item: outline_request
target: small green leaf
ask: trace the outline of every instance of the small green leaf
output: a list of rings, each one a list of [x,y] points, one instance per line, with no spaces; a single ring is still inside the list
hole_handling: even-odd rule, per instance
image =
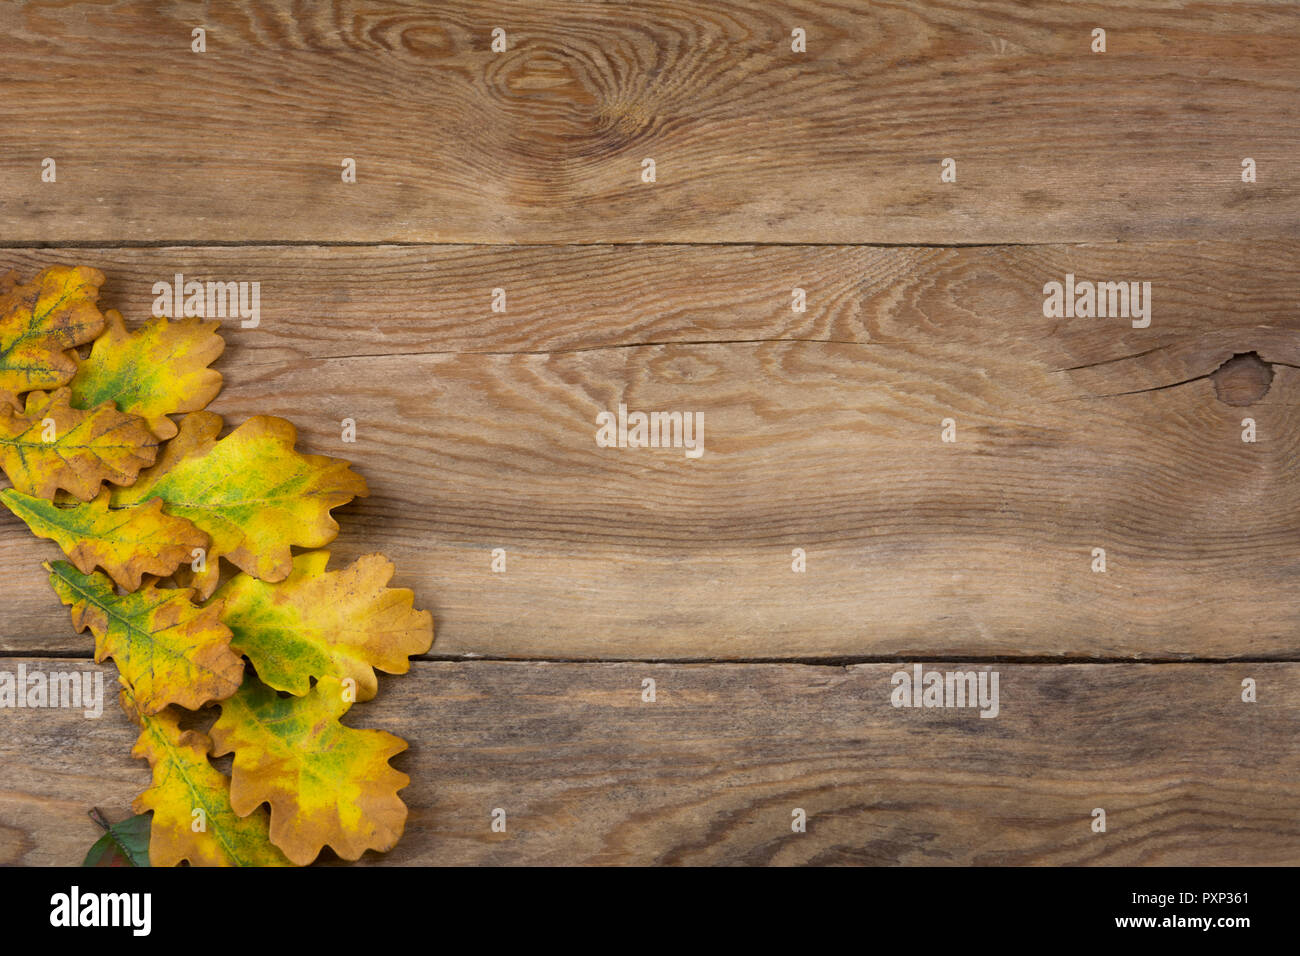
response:
[[[82,867],[149,867],[150,814],[140,814],[111,825],[99,810],[95,809],[88,815],[106,831],[92,846],[83,862]]]

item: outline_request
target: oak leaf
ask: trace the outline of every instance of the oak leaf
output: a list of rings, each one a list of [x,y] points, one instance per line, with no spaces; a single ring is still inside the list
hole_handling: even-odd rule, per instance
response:
[[[29,282],[20,284],[15,273],[7,273],[0,282],[0,390],[16,394],[34,389],[48,389],[66,384],[77,370],[76,354],[70,350],[95,338],[103,328],[104,318],[96,306],[99,290],[106,277],[93,268],[56,266],[45,269]]]
[[[142,728],[131,755],[148,761],[152,770],[152,786],[137,797],[131,808],[138,813],[153,812],[148,850],[150,865],[160,867],[174,866],[185,860],[196,866],[287,866],[291,864],[269,840],[269,821],[266,811],[259,807],[244,815],[235,814],[230,802],[229,779],[208,761],[212,740],[198,730],[180,730],[178,711],[171,707],[151,716],[143,714],[133,706],[129,691],[123,691],[123,706]],[[201,811],[202,828],[195,830],[196,811]]]
[[[433,640],[432,616],[426,611],[414,611],[412,591],[387,587],[395,566],[380,554],[366,554],[342,571],[327,571],[328,551],[312,551],[295,556],[291,574],[279,583],[267,583],[241,573],[223,584],[213,600],[220,602],[222,622],[232,631],[232,649],[249,657],[262,681],[273,688],[300,696],[309,692],[310,679],[329,675],[355,683],[357,701],[373,699],[378,689],[375,668],[394,675],[409,671],[409,656],[428,652]]]
[[[154,462],[158,441],[143,418],[118,412],[110,402],[91,410],[74,409],[70,404],[71,392],[65,387],[53,392],[29,391],[22,413],[0,403],[0,465],[18,491],[51,500],[60,488],[85,502],[97,496],[104,481],[129,485],[141,470]]]
[[[133,688],[140,712],[153,715],[172,703],[193,710],[210,702],[228,697],[238,689],[243,678],[244,661],[229,648],[230,632],[219,620],[217,607],[198,607],[191,602],[191,589],[159,589],[153,583],[132,594],[117,595],[109,579],[99,572],[85,574],[66,562],[45,563],[51,585],[64,603],[70,606],[74,627],[79,632],[89,628],[96,638],[95,661],[113,658],[124,681]]]
[[[166,514],[158,498],[135,508],[109,510],[110,492],[106,489],[91,502],[67,507],[6,488],[0,495],[0,500],[38,536],[55,542],[81,572],[88,574],[99,566],[120,586],[129,592],[140,588],[143,575],[168,577],[184,562],[191,560],[194,549],[207,548],[209,537],[186,520]]]
[[[136,330],[127,332],[120,312],[112,309],[105,313],[106,326],[69,384],[74,408],[89,408],[111,400],[120,411],[144,417],[155,435],[162,440],[173,437],[178,429],[168,414],[202,410],[220,391],[223,376],[207,366],[223,353],[225,342],[215,330],[221,323],[191,318],[173,322],[165,317],[153,318]]]
[[[251,813],[264,802],[270,805],[270,838],[291,861],[305,866],[328,844],[342,859],[356,860],[368,849],[386,851],[396,844],[404,827],[408,810],[396,792],[409,783],[409,777],[389,766],[388,759],[408,748],[405,741],[382,730],[348,728],[337,720],[349,707],[340,680],[324,676],[304,697],[283,697],[251,676],[234,696],[220,703],[221,715],[211,729],[215,756],[233,752],[230,805],[241,815]]]
[[[111,507],[129,507],[160,498],[166,513],[185,518],[212,537],[205,570],[191,581],[203,598],[210,596],[218,584],[218,557],[225,557],[247,573],[264,580],[279,581],[290,575],[293,563],[292,546],[315,548],[330,543],[339,529],[329,510],[367,492],[366,482],[342,460],[296,452],[296,429],[285,419],[258,415],[218,441],[223,419],[212,413],[201,411],[188,414],[154,466],[142,473],[132,487],[114,489]]]

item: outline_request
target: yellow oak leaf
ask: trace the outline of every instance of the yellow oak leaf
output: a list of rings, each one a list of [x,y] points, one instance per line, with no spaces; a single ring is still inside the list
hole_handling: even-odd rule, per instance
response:
[[[297,432],[289,421],[264,415],[252,418],[218,441],[223,420],[213,413],[202,411],[188,414],[154,466],[142,473],[132,487],[114,489],[110,503],[113,508],[129,507],[160,498],[167,513],[187,519],[212,538],[204,570],[191,580],[202,597],[209,597],[218,584],[218,557],[225,557],[242,570],[262,580],[279,581],[290,575],[293,563],[292,546],[315,548],[328,544],[337,535],[338,527],[329,510],[367,492],[366,482],[341,459],[298,453],[294,448]]]
[[[130,485],[140,471],[154,462],[159,442],[143,418],[118,412],[110,402],[88,411],[70,407],[71,392],[65,387],[53,392],[29,391],[22,413],[0,403],[0,465],[18,491],[51,500],[60,488],[85,502],[97,496],[104,481]]]
[[[173,438],[178,429],[168,414],[201,410],[217,395],[222,385],[221,373],[206,367],[223,353],[225,342],[215,330],[221,323],[190,318],[174,322],[164,317],[153,318],[134,331],[127,331],[120,312],[111,309],[105,313],[106,328],[94,342],[90,355],[82,363],[69,384],[74,408],[90,408],[112,400],[120,411],[144,417],[159,439]]]
[[[52,587],[71,611],[74,628],[79,632],[89,628],[96,638],[95,661],[113,658],[123,679],[132,687],[141,713],[154,714],[173,703],[191,710],[230,696],[238,689],[243,678],[244,661],[230,650],[230,631],[220,622],[217,607],[197,607],[191,600],[191,589],[158,589],[153,583],[132,594],[117,595],[109,579],[98,572],[85,574],[63,560],[45,564]]]
[[[149,864],[158,867],[176,866],[184,860],[195,866],[291,866],[284,856],[269,840],[269,816],[261,806],[245,816],[237,815],[230,804],[229,779],[208,761],[212,740],[198,730],[180,730],[180,712],[170,707],[152,716],[141,713],[135,705],[129,689],[122,690],[122,706],[142,729],[131,754],[150,763],[153,784],[133,801],[132,810],[137,813],[152,812],[149,846]]]
[[[408,747],[404,740],[381,730],[348,728],[337,720],[350,706],[340,680],[324,676],[305,697],[283,697],[251,676],[234,696],[220,703],[221,715],[212,728],[213,755],[232,753],[231,806],[241,815],[250,813],[264,802],[270,805],[270,838],[291,861],[306,866],[328,844],[342,859],[356,860],[368,849],[384,851],[395,845],[404,828],[408,810],[396,792],[409,784],[409,777],[389,766],[388,760]]]
[[[95,338],[103,328],[104,318],[96,305],[100,287],[106,279],[102,273],[92,268],[55,266],[45,269],[29,282],[20,284],[15,273],[9,272],[0,283],[0,390],[16,394],[34,389],[49,389],[66,384],[77,370],[76,354],[70,350]]]
[[[327,571],[328,551],[312,551],[295,556],[291,574],[280,583],[267,583],[241,573],[220,586],[213,601],[220,602],[222,622],[233,632],[231,648],[249,658],[264,684],[300,696],[309,692],[310,679],[329,675],[354,682],[357,701],[370,700],[378,690],[375,668],[394,675],[409,671],[409,656],[428,652],[433,640],[433,624],[430,612],[413,610],[413,592],[387,587],[395,566],[380,554],[366,554],[343,571]]]
[[[55,541],[80,571],[89,575],[97,566],[107,572],[119,586],[128,591],[135,591],[140,587],[143,575],[169,576],[183,563],[191,560],[195,549],[207,549],[209,537],[185,519],[167,515],[162,509],[162,503],[158,498],[136,508],[110,510],[108,506],[110,494],[107,489],[91,502],[67,507],[6,488],[0,495],[0,500],[38,536]]]

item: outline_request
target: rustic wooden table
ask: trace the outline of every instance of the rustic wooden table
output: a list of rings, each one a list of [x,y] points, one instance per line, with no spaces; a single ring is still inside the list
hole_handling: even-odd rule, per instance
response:
[[[437,622],[435,650],[349,718],[408,738],[408,833],[382,863],[1300,863],[1300,474],[1300,10],[1260,0],[1184,4],[955,2],[386,2],[185,4],[57,1],[0,7],[1,271],[82,262],[110,276],[99,301],[137,323],[152,313],[157,281],[259,281],[260,323],[223,322],[225,389],[212,407],[231,425],[258,412],[291,418],[306,450],[351,459],[372,494],[340,510],[334,564],[382,549]],[[98,721],[67,710],[0,710],[0,863],[77,864],[97,834],[89,807],[122,817],[150,774],[128,754],[135,731],[111,701]],[[4,512],[0,517],[0,668],[96,669],[39,566],[58,552]],[[1000,674],[999,711],[891,706],[892,674],[914,666]],[[600,447],[596,416],[619,408],[703,413],[705,449]],[[1051,315],[1046,283],[1137,283],[1146,315]]]

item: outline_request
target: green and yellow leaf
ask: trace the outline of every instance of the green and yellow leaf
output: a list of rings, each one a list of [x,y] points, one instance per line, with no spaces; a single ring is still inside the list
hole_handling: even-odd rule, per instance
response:
[[[207,366],[223,353],[225,342],[215,330],[221,323],[190,318],[174,322],[164,317],[153,318],[136,330],[128,332],[119,311],[106,311],[106,329],[95,341],[88,359],[83,361],[70,383],[74,408],[90,408],[112,400],[119,410],[145,418],[154,434],[161,439],[173,438],[178,429],[168,414],[201,410],[219,393],[222,375]]]
[[[433,640],[433,622],[429,612],[414,610],[411,590],[387,588],[395,567],[380,554],[365,555],[343,571],[326,571],[329,552],[313,551],[295,556],[291,574],[280,583],[267,583],[241,573],[217,590],[222,622],[232,631],[232,649],[250,658],[261,680],[271,687],[300,696],[308,693],[311,678],[330,676],[354,682],[357,700],[370,700],[377,692],[376,668],[392,675],[409,671],[409,656],[428,652]]]
[[[333,540],[339,529],[329,510],[367,492],[365,481],[344,460],[295,452],[296,431],[289,421],[264,415],[249,419],[223,439],[217,440],[223,424],[220,416],[204,411],[188,414],[154,466],[142,473],[132,487],[114,490],[111,507],[129,507],[160,498],[167,513],[187,519],[212,538],[205,571],[191,581],[203,598],[211,595],[218,582],[218,557],[225,557],[242,570],[262,580],[277,581],[287,578],[293,567],[292,546],[319,548]]]
[[[404,827],[407,810],[397,793],[410,779],[387,764],[389,759],[407,748],[406,742],[385,731],[345,727],[337,719],[350,707],[339,679],[325,676],[304,697],[282,697],[251,676],[236,695],[221,703],[221,715],[212,729],[215,756],[233,752],[231,803],[237,814],[249,814],[264,802],[270,805],[270,838],[293,863],[309,864],[327,844],[343,859],[355,860],[368,849],[384,851],[395,845]]]
[[[91,502],[67,507],[6,488],[0,495],[0,500],[38,536],[54,541],[81,572],[88,574],[98,567],[103,569],[123,590],[134,591],[140,587],[143,575],[169,577],[181,564],[191,560],[194,549],[207,549],[209,537],[185,519],[168,515],[162,509],[162,502],[156,499],[135,508],[112,510],[108,507],[110,494],[107,489]]]
[[[140,817],[112,826],[87,857],[88,863],[142,862],[147,821],[148,856],[154,865],[282,865],[310,863],[327,845],[346,860],[396,845],[408,813],[398,793],[410,780],[388,762],[408,745],[388,732],[347,727],[339,721],[353,700],[375,696],[378,672],[403,673],[433,642],[432,616],[414,608],[411,591],[389,587],[394,566],[379,554],[366,555],[341,571],[328,571],[328,551],[294,555],[294,548],[320,549],[339,532],[331,510],[368,491],[347,461],[297,452],[295,427],[282,419],[257,415],[221,439],[222,419],[203,410],[221,388],[221,375],[209,367],[225,348],[215,322],[156,318],[129,332],[119,312],[100,313],[96,303],[105,276],[90,267],[52,267],[25,284],[13,271],[0,276],[0,465],[13,484],[0,498],[37,535],[56,542],[71,559],[45,564],[53,588],[70,610],[75,629],[94,633],[96,661],[114,658],[122,679],[123,705],[142,730],[132,754],[150,761],[153,783],[133,804]],[[221,713],[210,734],[181,728],[181,708],[194,710],[219,701]],[[205,607],[194,603],[217,589],[222,557],[242,570]],[[233,753],[228,779],[209,758]],[[160,588],[154,579],[169,576],[196,587]],[[188,564],[199,548],[205,559],[196,573]],[[244,652],[262,676],[245,675]],[[94,341],[84,361],[74,350]]]
[[[45,269],[29,282],[20,284],[15,273],[8,273],[0,283],[0,390],[16,394],[35,389],[49,389],[66,384],[77,370],[76,354],[71,349],[94,339],[103,328],[104,318],[95,304],[105,276],[93,268],[56,266]]]
[[[149,864],[164,868],[186,861],[195,866],[290,866],[283,854],[269,840],[269,817],[261,806],[246,815],[235,814],[230,802],[230,780],[209,762],[211,739],[197,730],[181,731],[178,711],[171,707],[151,716],[140,713],[131,703],[129,691],[123,691],[123,706],[142,728],[131,755],[148,761],[152,769],[152,786],[135,799],[132,809],[137,813],[152,812],[149,845]]]
[[[83,573],[65,561],[44,564],[50,575],[50,583],[63,602],[70,606],[74,627],[79,632],[89,628],[96,638],[95,661],[113,658],[123,679],[134,689],[134,697],[142,714],[155,714],[172,703],[193,710],[234,694],[243,679],[244,661],[230,650],[230,631],[220,622],[217,608],[193,605],[190,589],[158,589],[153,583],[132,594],[118,595],[107,577],[99,573]]]
[[[51,393],[34,391],[27,394],[26,407],[21,413],[0,403],[0,464],[17,491],[51,500],[61,488],[84,502],[96,497],[104,480],[124,485],[133,482],[141,469],[153,464],[159,443],[143,418],[118,412],[110,402],[88,411],[71,408],[68,388]]]

